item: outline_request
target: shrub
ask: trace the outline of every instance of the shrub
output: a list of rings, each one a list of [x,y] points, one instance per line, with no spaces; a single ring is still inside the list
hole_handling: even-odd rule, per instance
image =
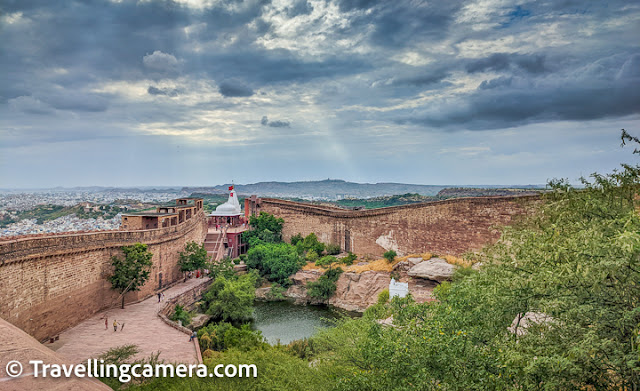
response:
[[[388,301],[390,296],[389,289],[384,289],[379,293],[377,301],[378,304],[384,304]]]
[[[305,339],[295,340],[286,345],[286,351],[295,357],[303,359],[309,359],[313,352],[312,340],[307,338],[303,338]]]
[[[133,344],[125,345],[112,348],[98,357],[98,359],[103,360],[105,364],[114,364],[119,365],[130,361],[131,358],[140,352],[138,346]]]
[[[330,255],[326,255],[316,261],[315,264],[317,266],[327,266],[337,261],[338,260],[334,257]]]
[[[351,266],[353,263],[357,258],[358,257],[354,254],[355,253],[349,252],[347,256],[343,257],[341,260],[342,263],[348,266]]]
[[[389,250],[383,254],[383,257],[390,263],[394,261],[397,254],[394,250]]]
[[[292,236],[290,241],[291,245],[297,245],[297,243],[302,242],[304,238],[302,237],[301,233],[299,233],[297,234]]]
[[[308,282],[306,286],[308,291],[308,295],[313,298],[328,300],[335,292],[336,288],[336,282],[343,271],[341,268],[336,268],[327,270],[317,281],[313,282]]]
[[[325,250],[328,255],[336,255],[340,253],[341,251],[341,249],[339,245],[335,244],[328,244],[325,246]]]
[[[269,291],[266,295],[267,299],[272,300],[287,300],[283,293],[287,290],[285,288],[277,283],[274,283]]]
[[[246,263],[249,268],[258,270],[262,276],[266,277],[268,280],[276,282],[284,286],[290,285],[289,276],[297,272],[306,263],[297,253],[295,247],[285,243],[279,243],[277,244],[272,243],[268,244],[264,244],[251,248],[247,254],[247,259]]]
[[[307,262],[313,262],[315,263],[319,258],[319,255],[314,250],[310,250],[306,253],[305,258]]]
[[[218,277],[203,295],[204,302],[203,307],[206,313],[212,315],[215,319],[233,322],[242,322],[251,319],[253,312],[253,303],[255,296],[255,274],[250,273],[234,279],[228,279],[224,277]]]
[[[234,327],[231,323],[223,322],[218,323],[212,323],[204,327],[199,330],[199,342],[202,351],[211,350],[220,351],[224,351],[230,348],[235,348],[243,351],[247,351],[264,345],[264,338],[259,330],[252,330],[249,324],[244,324],[239,327]]]
[[[281,218],[277,218],[270,214],[264,212],[260,212],[259,216],[251,216],[250,221],[251,230],[242,233],[242,239],[244,243],[248,243],[249,247],[252,247],[267,243],[278,243],[282,242],[282,228],[285,221]]]
[[[179,304],[178,303],[175,307],[174,312],[170,317],[171,320],[177,322],[177,321],[181,321],[182,325],[186,326],[191,323],[192,317],[193,316],[191,312],[185,310],[183,306]]]
[[[325,249],[324,243],[320,242],[315,234],[316,233],[311,233],[305,237],[303,241],[297,243],[296,246],[299,250],[306,251],[313,250],[318,254],[322,254]]]
[[[223,277],[229,279],[233,278],[235,275],[234,267],[234,263],[230,260],[231,259],[227,257],[219,261],[209,264],[210,273],[210,277],[216,279],[214,278]]]

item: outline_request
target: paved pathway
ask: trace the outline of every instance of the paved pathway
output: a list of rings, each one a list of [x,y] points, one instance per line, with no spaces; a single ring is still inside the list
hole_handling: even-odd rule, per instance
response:
[[[129,344],[136,344],[141,352],[135,358],[147,358],[152,353],[160,351],[160,359],[166,362],[198,363],[194,343],[189,341],[189,336],[184,333],[173,328],[162,321],[157,314],[170,298],[174,297],[192,288],[206,280],[193,278],[185,283],[180,283],[165,291],[165,301],[158,303],[157,296],[153,296],[137,304],[127,305],[125,309],[116,308],[96,314],[90,318],[60,334],[60,339],[52,344],[44,344],[72,362],[83,362],[90,358],[95,358],[104,352],[112,348]],[[113,329],[113,319],[124,325],[123,330],[120,325],[115,333]],[[108,318],[108,328],[105,329],[105,312]]]

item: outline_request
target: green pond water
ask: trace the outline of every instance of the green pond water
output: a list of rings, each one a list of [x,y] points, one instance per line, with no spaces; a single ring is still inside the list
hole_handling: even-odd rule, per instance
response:
[[[330,320],[339,318],[343,313],[326,306],[296,305],[288,301],[281,301],[277,302],[256,302],[254,305],[254,317],[253,328],[261,331],[263,335],[271,345],[279,341],[283,344],[287,344],[291,341],[310,337],[322,328],[332,327],[333,325]]]

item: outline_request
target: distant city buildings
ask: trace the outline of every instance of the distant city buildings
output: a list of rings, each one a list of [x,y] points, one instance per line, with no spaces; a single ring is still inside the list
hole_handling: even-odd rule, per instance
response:
[[[72,214],[42,223],[37,225],[36,219],[24,219],[18,222],[11,224],[5,228],[0,228],[0,236],[8,236],[64,232],[79,231],[110,230],[116,230],[120,228],[121,220],[121,215],[119,214],[112,218],[107,220],[101,218],[95,219],[81,219]]]
[[[0,192],[0,216],[10,217],[14,219],[18,217],[20,212],[29,211],[40,205],[58,205],[66,207],[79,205],[83,207],[84,212],[99,212],[102,205],[109,205],[117,201],[120,209],[124,212],[132,208],[127,204],[127,200],[132,204],[143,204],[164,203],[178,197],[183,193],[175,192],[153,192],[118,190],[110,190],[101,192],[63,191],[8,192]],[[107,230],[118,230],[121,225],[121,214],[119,213],[112,218],[105,219],[100,217],[83,219],[71,214],[38,224],[36,218],[26,218],[0,229],[0,237],[22,235],[82,231]]]

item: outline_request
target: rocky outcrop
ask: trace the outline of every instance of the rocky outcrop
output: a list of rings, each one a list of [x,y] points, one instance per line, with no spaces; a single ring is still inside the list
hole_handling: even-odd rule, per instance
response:
[[[263,301],[267,301],[269,300],[268,295],[271,291],[271,287],[265,287],[263,288],[257,288],[255,291],[255,299],[258,300]]]
[[[450,280],[456,268],[445,260],[440,258],[432,258],[428,260],[421,262],[414,266],[407,272],[408,276],[432,280],[439,282]]]
[[[323,273],[323,272],[316,270],[300,270],[291,277],[292,282],[293,284],[285,291],[284,296],[294,299],[296,304],[322,304],[324,301],[309,297],[307,294],[306,283],[318,280]]]
[[[375,304],[379,293],[384,289],[388,289],[390,281],[389,273],[372,271],[367,271],[362,273],[342,273],[336,284],[337,287],[336,292],[329,300],[329,304],[349,311],[362,312],[371,305]]]
[[[305,286],[307,282],[316,281],[324,272],[317,270],[300,270],[291,277],[293,285],[300,285]]]
[[[389,272],[367,271],[361,273],[349,272],[342,273],[336,283],[336,292],[327,302],[309,297],[306,288],[307,283],[318,279],[325,272],[318,270],[302,270],[291,276],[293,284],[284,292],[284,296],[294,300],[296,304],[328,304],[351,312],[363,312],[370,306],[376,303],[380,292],[389,288],[391,278]],[[406,271],[400,273],[401,282],[408,282],[410,293],[417,302],[424,302],[433,300],[432,291],[438,283],[434,281],[408,277]],[[271,287],[256,289],[256,300],[270,300],[268,295]]]

